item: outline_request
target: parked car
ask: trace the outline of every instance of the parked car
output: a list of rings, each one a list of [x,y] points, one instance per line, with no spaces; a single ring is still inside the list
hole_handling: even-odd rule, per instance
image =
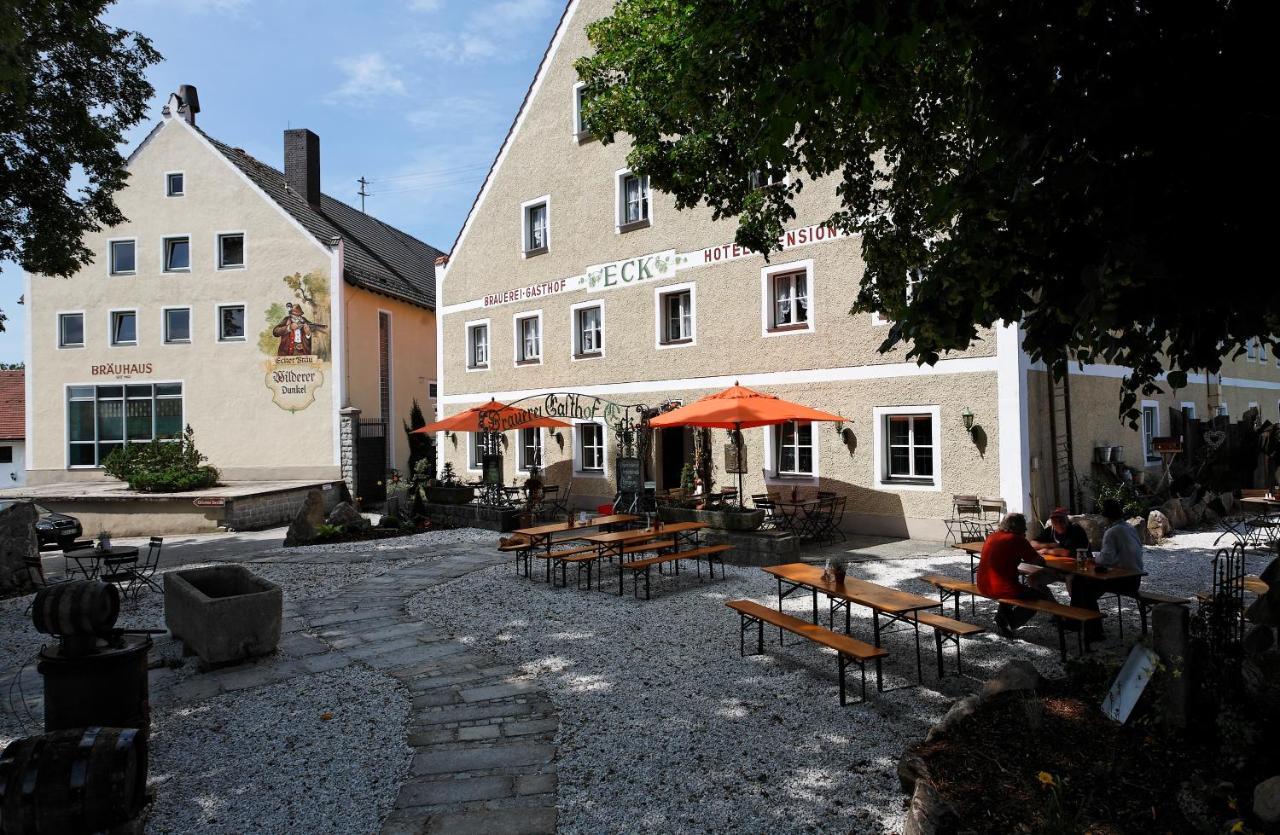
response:
[[[36,510],[39,515],[35,525],[40,550],[69,548],[83,533],[80,521],[73,516],[54,512],[38,503],[33,503]],[[17,500],[0,500],[0,511],[19,503]]]

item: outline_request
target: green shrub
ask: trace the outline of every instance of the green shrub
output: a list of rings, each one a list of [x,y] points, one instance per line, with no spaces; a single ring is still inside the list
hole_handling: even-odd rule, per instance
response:
[[[317,527],[314,542],[322,542],[332,540],[341,536],[344,532],[341,526],[326,524],[322,524]]]
[[[194,444],[192,428],[188,425],[179,439],[168,441],[153,441],[147,444],[129,444],[116,449],[103,461],[103,469],[110,476],[126,482],[130,488],[141,492],[158,493],[198,490],[214,486],[218,483],[219,473],[215,467],[205,464],[206,457],[197,450]]]

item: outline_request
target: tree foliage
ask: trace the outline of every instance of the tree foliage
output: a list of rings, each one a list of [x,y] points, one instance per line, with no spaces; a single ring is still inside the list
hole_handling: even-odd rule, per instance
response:
[[[1152,3],[1141,0],[1035,0],[1027,3],[861,0],[619,0],[612,14],[588,26],[595,54],[579,60],[586,126],[606,143],[625,133],[633,144],[627,162],[684,208],[706,204],[716,216],[738,218],[737,242],[767,254],[795,213],[794,200],[807,187],[836,188],[841,202],[830,222],[862,237],[865,272],[852,311],[881,310],[894,321],[881,350],[903,343],[922,364],[968,346],[986,325],[1021,320],[1028,352],[1061,374],[1068,358],[1130,367],[1122,410],[1132,417],[1136,391],[1153,392],[1163,370],[1176,388],[1192,368],[1215,371],[1250,338],[1280,334],[1280,287],[1269,264],[1270,209],[1258,206],[1276,192],[1277,97],[1270,92],[1270,4],[1224,0]],[[778,185],[753,189],[748,171],[788,176]],[[920,276],[908,303],[907,276]]]
[[[111,0],[0,0],[0,259],[16,260],[27,272],[67,277],[91,260],[92,254],[82,243],[83,234],[126,221],[113,196],[126,182],[125,160],[118,149],[126,130],[143,119],[153,90],[144,72],[161,57],[141,34],[108,26],[99,18]]]

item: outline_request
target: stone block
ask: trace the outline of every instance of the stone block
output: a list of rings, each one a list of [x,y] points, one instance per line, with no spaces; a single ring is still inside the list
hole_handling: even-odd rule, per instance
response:
[[[1160,677],[1159,685],[1162,689],[1164,697],[1160,702],[1164,721],[1173,728],[1187,728],[1191,699],[1191,688],[1195,671],[1187,668],[1190,662],[1189,643],[1189,612],[1187,607],[1175,604],[1160,604],[1153,608],[1152,623],[1153,648],[1166,670],[1166,674]]]
[[[205,665],[224,664],[274,652],[280,639],[282,616],[282,593],[279,586],[253,574],[240,565],[219,565],[210,567],[173,571],[164,574],[164,596],[166,625],[172,634],[198,655]]]

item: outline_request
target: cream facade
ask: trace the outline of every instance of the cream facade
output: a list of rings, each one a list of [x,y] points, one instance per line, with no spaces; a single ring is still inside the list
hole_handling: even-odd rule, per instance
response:
[[[196,106],[175,93],[156,127],[129,159],[130,180],[116,198],[128,222],[85,238],[94,260],[69,279],[27,276],[27,470],[32,484],[104,478],[100,462],[119,445],[172,438],[191,425],[197,446],[229,481],[334,480],[344,477],[340,424],[342,407],[356,406],[364,417],[390,422],[388,466],[403,466],[408,454],[398,422],[415,396],[425,405],[434,368],[433,261],[437,251],[319,193],[319,139],[308,131],[287,131],[284,173],[212,139],[195,126]],[[411,266],[386,277],[369,266],[380,235],[413,254]],[[381,349],[401,348],[404,360]]]

